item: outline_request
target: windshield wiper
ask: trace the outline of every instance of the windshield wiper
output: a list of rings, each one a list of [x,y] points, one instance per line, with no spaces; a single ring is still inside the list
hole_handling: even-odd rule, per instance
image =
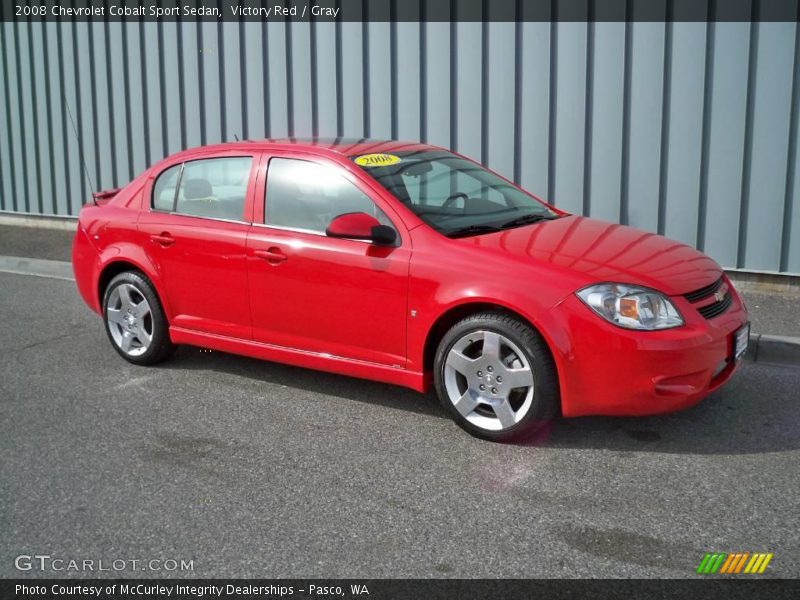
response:
[[[546,220],[553,220],[557,218],[557,216],[542,214],[528,214],[510,220],[502,224],[501,228],[505,229],[506,228],[515,227],[530,224]]]
[[[457,228],[446,233],[447,237],[452,237],[450,238],[472,235],[476,235],[482,233],[496,232],[502,230],[498,227],[489,225],[479,224],[477,225],[471,225],[459,228]]]

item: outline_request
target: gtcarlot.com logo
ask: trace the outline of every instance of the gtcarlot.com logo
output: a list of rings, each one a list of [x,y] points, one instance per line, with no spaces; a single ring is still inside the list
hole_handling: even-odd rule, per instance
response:
[[[194,570],[193,560],[175,559],[144,559],[122,558],[111,559],[75,558],[54,557],[46,554],[37,554],[33,555],[20,555],[15,558],[14,563],[15,568],[20,571],[69,572],[97,572],[146,571],[165,572],[190,571]]]
[[[763,574],[773,557],[773,553],[758,553],[740,552],[738,553],[706,553],[696,570],[697,574]]]

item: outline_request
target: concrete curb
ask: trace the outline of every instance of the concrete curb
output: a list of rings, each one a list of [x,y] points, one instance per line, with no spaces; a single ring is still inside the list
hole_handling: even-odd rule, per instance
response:
[[[794,296],[800,294],[800,275],[789,273],[771,273],[744,271],[740,271],[729,269],[725,269],[726,274],[734,285],[737,291],[764,294],[781,294]]]
[[[0,225],[6,225],[35,228],[40,229],[50,229],[66,231],[75,231],[77,227],[77,217],[71,216],[40,215],[28,214],[17,214],[0,211]]]
[[[22,275],[33,276],[57,279],[69,281],[74,281],[74,277],[72,267],[70,262],[9,256],[0,256],[0,272]]]
[[[800,367],[800,338],[796,337],[767,335],[753,333],[750,337],[750,342],[748,350],[744,358],[749,361],[767,364]]]
[[[800,337],[779,336],[751,333],[748,350],[744,356],[744,360],[765,364],[790,366],[800,368]],[[71,262],[28,258],[24,257],[0,256],[0,272],[57,279],[70,281],[74,281]]]

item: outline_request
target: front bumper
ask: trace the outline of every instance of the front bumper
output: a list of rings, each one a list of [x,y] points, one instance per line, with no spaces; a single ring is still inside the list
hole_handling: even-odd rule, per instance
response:
[[[732,304],[725,312],[708,320],[699,314],[694,306],[682,297],[671,298],[686,322],[684,326],[668,330],[647,332],[628,330],[612,325],[596,315],[573,294],[553,309],[569,330],[570,348],[556,357],[561,385],[562,412],[566,416],[597,415],[637,416],[670,412],[691,406],[724,384],[738,368],[740,361],[733,361],[733,335],[747,320],[747,311],[731,285]]]

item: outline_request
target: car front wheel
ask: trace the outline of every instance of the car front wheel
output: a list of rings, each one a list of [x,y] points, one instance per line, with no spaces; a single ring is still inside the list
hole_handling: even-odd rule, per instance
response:
[[[129,362],[140,365],[148,365],[157,363],[165,359],[174,348],[169,338],[168,328],[165,316],[157,295],[152,285],[144,276],[137,272],[130,271],[121,273],[112,279],[105,291],[103,303],[103,313],[106,330],[110,340],[116,351]]]
[[[485,312],[470,316],[456,323],[444,336],[439,345],[435,360],[434,375],[437,393],[444,407],[459,425],[474,436],[494,441],[511,441],[529,436],[553,418],[557,412],[559,403],[557,376],[552,357],[543,339],[532,327],[513,316],[499,312]]]

